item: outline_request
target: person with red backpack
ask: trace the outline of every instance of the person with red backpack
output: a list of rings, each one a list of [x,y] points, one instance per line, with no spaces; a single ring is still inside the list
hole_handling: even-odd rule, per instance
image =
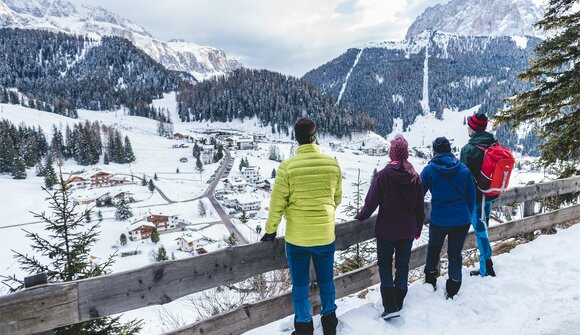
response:
[[[493,266],[491,246],[487,232],[489,225],[490,214],[493,203],[499,195],[506,190],[514,163],[513,157],[507,148],[502,147],[494,135],[486,131],[488,119],[484,113],[477,113],[468,118],[468,133],[470,137],[469,141],[462,149],[460,155],[460,161],[468,167],[474,177],[476,185],[476,205],[472,217],[472,223],[477,242],[480,255],[480,263],[479,270],[471,271],[470,276],[495,276],[496,274]]]

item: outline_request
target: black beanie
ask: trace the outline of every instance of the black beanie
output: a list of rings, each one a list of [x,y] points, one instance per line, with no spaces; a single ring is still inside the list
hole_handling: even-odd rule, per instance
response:
[[[437,137],[433,142],[433,149],[435,153],[447,153],[451,152],[451,146],[449,141],[444,137]]]

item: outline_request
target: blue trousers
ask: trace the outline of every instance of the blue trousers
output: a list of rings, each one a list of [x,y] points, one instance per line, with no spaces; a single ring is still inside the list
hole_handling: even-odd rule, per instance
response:
[[[486,260],[491,259],[492,255],[491,247],[487,231],[489,224],[490,214],[493,201],[485,201],[484,206],[484,221],[481,220],[482,214],[482,203],[479,201],[477,201],[474,211],[472,215],[472,224],[474,229],[474,233],[476,237],[480,258],[480,267],[479,271],[481,276],[487,276],[486,265]]]
[[[381,287],[395,287],[399,289],[407,289],[407,285],[409,268],[409,263],[413,242],[413,238],[397,240],[387,240],[377,237],[377,253],[379,272],[381,283]],[[392,264],[393,260],[393,255],[395,255],[395,278],[393,282]]]
[[[462,263],[462,252],[465,240],[470,226],[469,224],[458,226],[447,227],[430,224],[429,227],[429,239],[426,263],[424,271],[425,273],[436,272],[440,257],[441,250],[446,236],[448,236],[448,247],[447,251],[448,259],[448,278],[457,281],[462,281],[462,275],[461,271]]]
[[[310,280],[309,276],[310,260],[312,260],[316,274],[316,280],[320,290],[320,297],[322,308],[321,314],[324,316],[329,314],[336,310],[335,297],[335,288],[333,279],[334,269],[334,264],[335,242],[327,245],[310,247],[304,247],[286,243],[286,252],[292,283],[292,298],[294,309],[296,322],[305,323],[312,321],[311,306],[309,299],[309,288]]]

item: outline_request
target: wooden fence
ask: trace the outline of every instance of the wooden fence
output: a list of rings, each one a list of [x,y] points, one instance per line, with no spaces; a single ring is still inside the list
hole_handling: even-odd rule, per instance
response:
[[[43,285],[0,297],[0,334],[29,334],[43,332],[63,326],[148,306],[164,304],[187,295],[225,284],[238,282],[262,273],[287,267],[282,238],[272,243],[259,243],[228,248],[212,253],[180,260],[162,262],[132,270],[73,282]],[[170,334],[238,334],[292,314],[291,294],[287,293],[236,309],[172,332]],[[502,224],[489,229],[490,240],[494,241],[524,234],[580,218],[580,204],[571,207]],[[496,206],[538,200],[547,197],[580,192],[580,176],[551,182],[511,189],[496,201]],[[343,250],[354,244],[374,238],[375,216],[363,222],[352,221],[336,225],[336,246],[338,250]],[[337,298],[354,293],[379,282],[378,270],[375,264],[335,278]],[[410,267],[415,268],[424,264],[427,248],[423,246],[413,250]],[[473,248],[477,245],[471,233],[465,244],[465,248]],[[313,286],[312,295],[313,304],[318,304],[317,288]]]

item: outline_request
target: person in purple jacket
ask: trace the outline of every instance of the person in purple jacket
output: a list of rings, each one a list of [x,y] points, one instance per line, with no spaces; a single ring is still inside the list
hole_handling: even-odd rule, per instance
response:
[[[380,171],[374,177],[366,197],[364,206],[355,218],[359,220],[365,220],[369,218],[378,206],[379,209],[375,227],[379,271],[381,282],[381,293],[384,311],[380,316],[385,320],[400,316],[399,312],[402,308],[404,299],[407,293],[407,284],[411,251],[413,240],[420,237],[424,219],[424,196],[420,177],[408,160],[408,143],[399,133],[391,142],[389,153],[390,162]],[[392,267],[393,255],[395,255],[395,277],[393,281]]]
[[[425,195],[429,191],[431,195],[431,205],[428,248],[425,269],[425,283],[432,284],[435,291],[437,289],[438,267],[440,259],[440,255],[446,235],[448,239],[447,253],[448,257],[448,279],[446,283],[446,290],[447,298],[453,298],[459,291],[462,279],[462,251],[467,234],[471,225],[472,214],[474,209],[476,196],[475,185],[471,172],[468,167],[461,163],[451,152],[450,142],[444,137],[437,137],[432,144],[435,155],[421,173]]]

